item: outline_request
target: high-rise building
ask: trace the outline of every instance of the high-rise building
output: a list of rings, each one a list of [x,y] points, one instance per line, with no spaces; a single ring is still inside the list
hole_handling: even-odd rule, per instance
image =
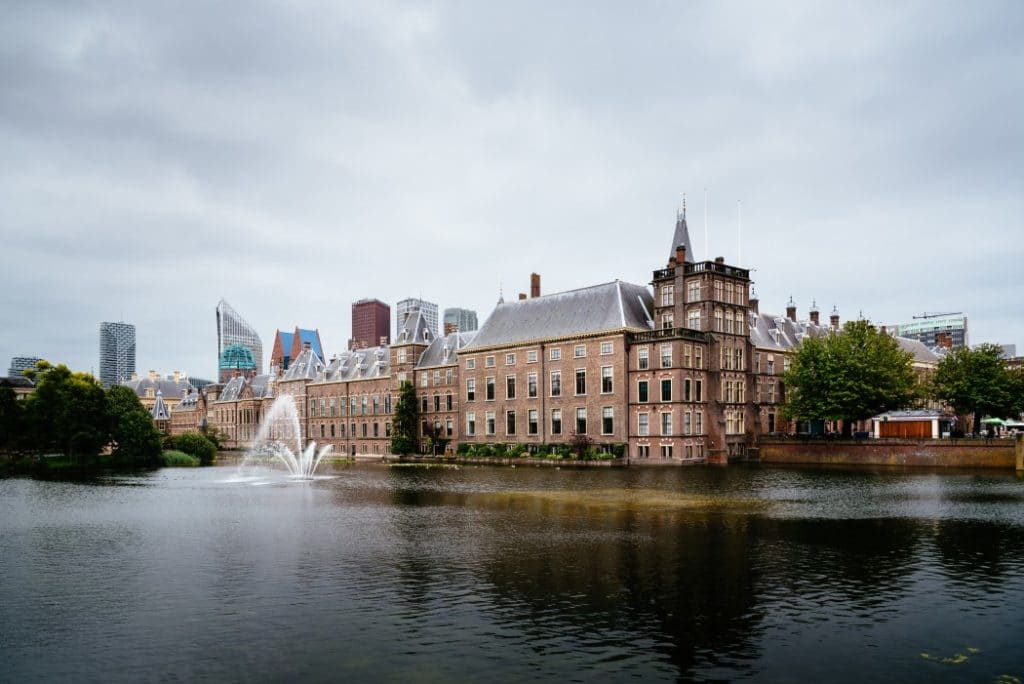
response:
[[[233,375],[238,363],[238,354],[234,353],[225,356],[224,351],[232,347],[243,347],[251,353],[253,368],[256,374],[262,373],[262,342],[255,329],[242,318],[225,300],[221,299],[218,303],[216,309],[218,348],[218,374],[221,382]],[[229,364],[226,368],[225,363]]]
[[[121,322],[101,322],[99,326],[99,378],[102,384],[107,387],[129,380],[136,371],[136,344],[135,325]]]
[[[431,334],[435,337],[439,336],[438,317],[438,305],[434,303],[417,298],[410,298],[399,301],[396,305],[396,329],[400,331],[411,314],[416,311],[420,312]]]
[[[911,322],[888,326],[896,335],[920,341],[928,347],[933,349],[937,347],[948,348],[957,348],[969,346],[967,314],[958,312],[949,314],[925,314]]]
[[[478,330],[478,321],[476,312],[472,310],[461,308],[445,308],[443,316],[443,321],[446,335],[450,331],[454,331],[463,332]]]
[[[24,356],[20,357],[12,357],[8,373],[8,377],[22,377],[22,371],[29,369],[34,369],[38,361],[43,360],[37,357]]]
[[[352,304],[352,331],[348,346],[350,350],[377,346],[381,344],[381,339],[386,338],[385,344],[390,344],[390,306],[377,299],[362,299]]]

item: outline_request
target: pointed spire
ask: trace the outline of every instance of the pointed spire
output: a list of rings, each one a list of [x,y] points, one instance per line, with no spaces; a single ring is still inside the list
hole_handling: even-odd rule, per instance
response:
[[[694,254],[688,230],[686,215],[686,200],[685,193],[683,193],[682,204],[681,210],[677,210],[677,222],[676,222],[672,245],[670,246],[669,259],[675,257],[677,248],[681,246],[685,248],[686,252],[686,262],[693,263],[694,259]]]
[[[500,281],[499,284],[499,298],[497,303],[499,304],[499,305],[504,303],[503,290],[503,285]]]
[[[817,306],[816,304],[816,300],[812,300],[812,305],[810,311],[816,313],[819,311]]]

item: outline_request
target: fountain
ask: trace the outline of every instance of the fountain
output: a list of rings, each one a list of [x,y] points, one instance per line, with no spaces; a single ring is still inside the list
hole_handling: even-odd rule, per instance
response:
[[[271,404],[258,431],[254,444],[247,457],[246,462],[252,457],[268,457],[283,464],[288,470],[290,478],[312,480],[317,467],[324,456],[330,453],[332,445],[326,445],[316,452],[316,442],[311,440],[304,450],[301,444],[301,431],[298,413],[294,399],[291,395],[281,395]]]

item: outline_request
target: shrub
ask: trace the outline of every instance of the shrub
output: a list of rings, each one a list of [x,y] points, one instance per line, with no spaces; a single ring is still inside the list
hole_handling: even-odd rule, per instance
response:
[[[465,443],[459,443],[457,450],[458,455],[469,455],[471,452],[472,445]]]
[[[615,458],[620,458],[624,457],[626,449],[626,445],[622,443],[616,443],[611,445],[611,455]]]
[[[516,443],[508,445],[507,452],[509,456],[514,457],[519,457],[524,455],[527,451],[527,447],[523,444]]]
[[[198,467],[201,459],[178,450],[164,450],[161,455],[162,464],[166,467]]]
[[[212,464],[216,456],[216,446],[210,440],[200,433],[192,432],[187,432],[178,436],[175,440],[175,445],[176,449],[199,459],[201,465],[208,465]]]
[[[551,446],[545,443],[542,443],[537,446],[537,449],[535,455],[540,458],[544,458],[548,457],[551,453]]]

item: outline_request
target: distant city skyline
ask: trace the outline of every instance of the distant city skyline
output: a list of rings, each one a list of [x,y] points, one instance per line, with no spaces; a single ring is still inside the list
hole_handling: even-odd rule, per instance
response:
[[[803,317],[813,300],[849,320],[861,313],[874,322],[907,321],[923,311],[964,311],[970,316],[970,343],[1024,344],[1024,309],[1016,275],[1024,258],[1019,222],[1024,203],[1017,180],[1024,165],[1024,42],[1018,37],[1024,9],[1020,2],[848,4],[681,3],[644,5],[436,3],[253,6],[229,1],[200,7],[86,4],[55,13],[47,4],[21,3],[8,7],[0,31],[5,58],[3,97],[18,106],[0,108],[2,236],[9,287],[0,289],[0,357],[30,354],[97,374],[96,324],[121,314],[135,324],[139,366],[214,378],[218,342],[211,312],[222,295],[267,343],[283,323],[317,325],[328,355],[344,350],[351,331],[350,303],[369,293],[392,306],[410,296],[477,311],[482,326],[502,291],[507,301],[528,290],[531,271],[543,275],[546,292],[566,291],[608,277],[648,283],[652,240],[662,240],[686,194],[694,253],[751,268],[762,310],[782,314],[791,293]]]

